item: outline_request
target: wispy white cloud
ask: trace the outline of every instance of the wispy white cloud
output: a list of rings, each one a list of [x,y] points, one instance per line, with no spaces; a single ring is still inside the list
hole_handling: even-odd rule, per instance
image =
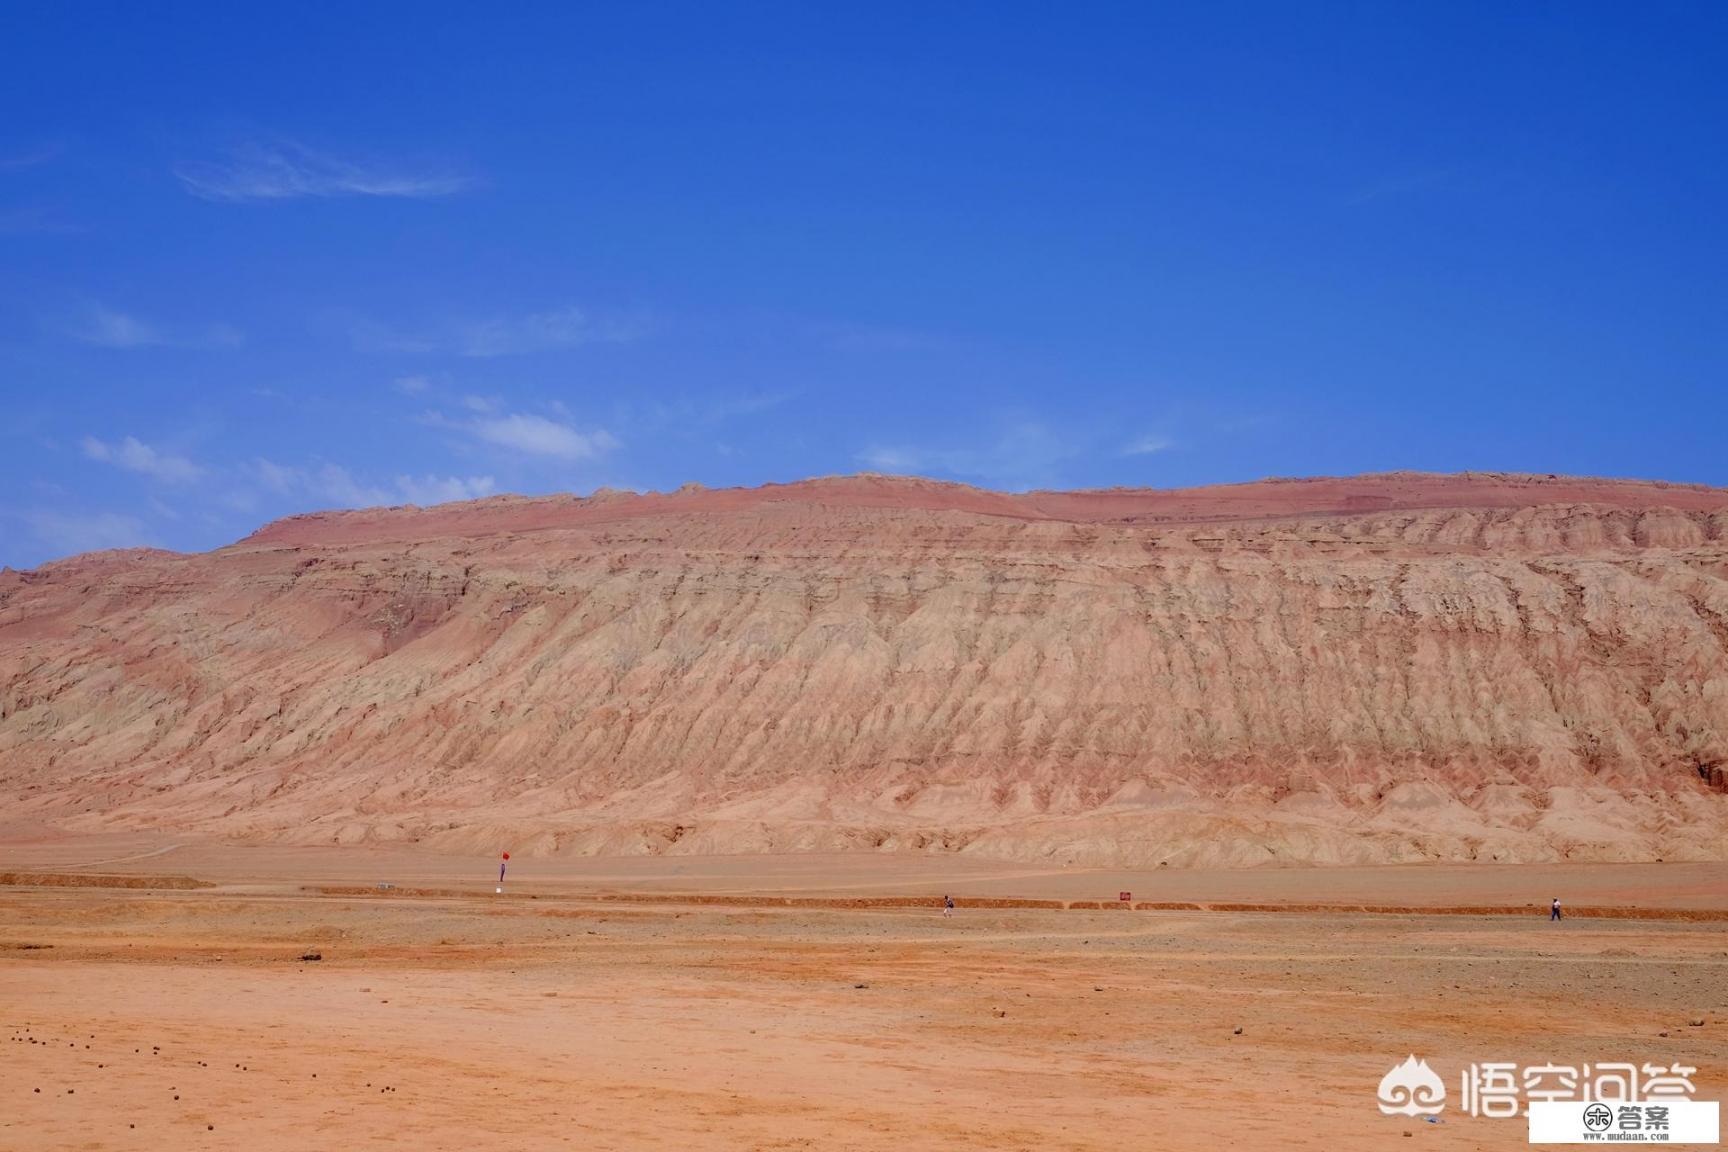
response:
[[[399,391],[408,395],[417,395],[426,391],[430,386],[430,380],[422,375],[400,376],[393,381],[393,386]]]
[[[391,492],[383,487],[364,483],[358,479],[345,467],[327,463],[317,467],[310,472],[306,483],[309,490],[337,505],[349,507],[387,506],[396,502]]]
[[[130,348],[145,347],[163,343],[164,339],[154,326],[133,316],[96,306],[83,324],[73,329],[72,334],[83,342],[111,348]]]
[[[595,313],[573,304],[533,313],[455,321],[433,330],[400,330],[366,319],[352,324],[349,335],[361,351],[421,355],[454,355],[468,358],[489,359],[600,344],[628,343],[640,338],[647,328],[643,318],[611,313]]]
[[[127,350],[152,347],[203,348],[234,347],[244,342],[242,333],[228,325],[213,325],[197,330],[168,330],[134,315],[96,304],[66,327],[67,334],[82,342],[104,348]]]
[[[479,499],[493,494],[496,486],[492,476],[465,477],[428,475],[421,476],[400,475],[395,478],[397,488],[411,503],[426,505],[456,501]]]
[[[869,468],[889,473],[942,475],[982,480],[1012,489],[1023,489],[1056,483],[1059,465],[1079,454],[1081,448],[1067,436],[1036,420],[1015,420],[1002,425],[993,437],[973,447],[928,447],[908,445],[875,445],[858,454],[858,459]]]
[[[279,494],[287,494],[293,491],[301,482],[303,470],[289,466],[281,465],[264,458],[257,458],[253,464],[253,469],[260,481],[268,489]]]
[[[481,498],[492,494],[497,487],[492,476],[396,475],[391,483],[374,483],[358,477],[345,466],[322,461],[306,466],[284,465],[259,457],[253,462],[252,473],[264,488],[278,495],[321,502],[327,506],[358,508],[412,503],[422,505]]]
[[[1132,441],[1122,449],[1122,455],[1151,455],[1166,451],[1174,447],[1174,441],[1167,436],[1156,434],[1146,434]]]
[[[912,472],[922,467],[940,467],[936,462],[945,453],[931,453],[926,450],[898,447],[877,446],[869,448],[858,454],[858,460],[874,470],[892,473]]]
[[[87,435],[81,442],[82,453],[89,459],[102,462],[170,484],[185,484],[196,480],[204,474],[204,470],[186,457],[161,451],[131,436],[111,443]]]
[[[621,343],[636,339],[640,334],[640,324],[618,317],[597,317],[576,306],[565,307],[516,317],[496,317],[467,326],[459,335],[458,352],[467,357],[488,358],[597,343]]]
[[[264,487],[280,496],[310,497],[334,506],[349,507],[366,507],[392,504],[396,502],[392,493],[383,487],[361,482],[345,467],[331,463],[320,463],[304,467],[280,464],[260,457],[254,463],[255,472]]]
[[[293,142],[272,145],[248,144],[223,161],[191,161],[178,166],[174,172],[188,192],[203,199],[224,202],[275,202],[305,198],[372,197],[425,199],[453,195],[474,185],[473,177],[448,171],[414,171],[340,159]]]
[[[114,513],[74,513],[46,510],[34,510],[23,514],[24,522],[40,543],[62,556],[99,550],[145,546],[152,543],[152,537],[145,523],[136,517]]]
[[[571,424],[535,414],[512,413],[483,416],[457,425],[485,443],[530,455],[549,457],[570,461],[594,459],[619,447],[617,439],[605,429],[582,430]]]

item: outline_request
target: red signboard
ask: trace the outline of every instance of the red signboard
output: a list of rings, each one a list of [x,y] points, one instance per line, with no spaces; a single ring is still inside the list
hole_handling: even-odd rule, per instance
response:
[[[1120,891],[1118,898],[1120,902],[1130,902],[1132,898],[1131,892],[1127,891]]]

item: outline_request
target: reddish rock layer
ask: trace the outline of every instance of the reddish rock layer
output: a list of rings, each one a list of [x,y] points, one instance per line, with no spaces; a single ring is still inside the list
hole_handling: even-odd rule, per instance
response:
[[[77,828],[146,827],[301,841],[413,840],[439,847],[557,852],[718,852],[845,848],[953,851],[1078,863],[1187,864],[1484,859],[1728,858],[1728,491],[1690,486],[1535,476],[1395,474],[1183,490],[1008,494],[871,475],[744,490],[531,498],[292,517],[209,555],[106,552],[0,577],[0,800],[15,817]]]

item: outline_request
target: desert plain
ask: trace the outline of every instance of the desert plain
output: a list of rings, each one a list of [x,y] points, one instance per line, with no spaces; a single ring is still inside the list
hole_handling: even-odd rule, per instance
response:
[[[587,858],[518,861],[499,895],[495,860],[386,849],[247,846],[150,836],[20,835],[0,846],[0,1149],[84,1149],[386,1147],[421,1149],[804,1149],[1525,1148],[1524,1121],[1469,1116],[1458,1106],[1459,1076],[1471,1062],[1684,1064],[1695,1068],[1698,1099],[1722,1099],[1728,1079],[1728,867],[1719,863],[1418,866],[1229,871],[1044,868],[943,856],[867,855]],[[1410,1053],[1427,1060],[1449,1085],[1439,1124],[1379,1113],[1378,1080]],[[1572,911],[1560,925],[1545,919],[1554,895]]]

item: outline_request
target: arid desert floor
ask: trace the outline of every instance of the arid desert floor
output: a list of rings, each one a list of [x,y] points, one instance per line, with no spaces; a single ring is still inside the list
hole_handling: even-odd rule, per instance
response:
[[[0,852],[0,1149],[22,1149],[709,1149],[1525,1148],[1524,1121],[1468,1117],[1452,1098],[1438,1125],[1378,1113],[1379,1078],[1410,1053],[1427,1059],[1457,1097],[1459,1073],[1472,1062],[1690,1064],[1702,1100],[1728,1096],[1728,868],[1718,865],[1482,867],[1129,874],[974,865],[931,856],[518,861],[501,898],[492,861],[353,850],[256,849],[124,839],[14,841]],[[985,900],[1114,901],[1119,889],[1176,908],[990,907]],[[1580,910],[1637,910],[1660,918],[1582,915],[1551,925],[1542,913],[1556,894]],[[956,916],[913,902],[945,891],[959,898]],[[1232,911],[1232,903],[1304,910]]]

